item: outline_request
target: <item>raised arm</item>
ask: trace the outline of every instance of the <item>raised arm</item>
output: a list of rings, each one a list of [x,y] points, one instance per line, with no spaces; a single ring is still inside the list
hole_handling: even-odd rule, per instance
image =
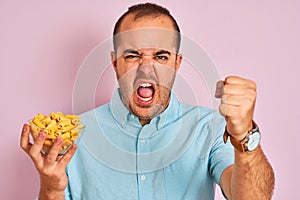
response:
[[[217,82],[216,98],[221,98],[221,103],[219,109],[221,114],[225,117],[227,124],[226,129],[232,143],[235,147],[235,161],[233,166],[227,168],[223,173],[220,181],[221,187],[228,199],[239,200],[260,200],[271,199],[273,192],[275,179],[273,170],[262,150],[261,146],[254,144],[258,141],[250,141],[248,136],[253,134],[253,132],[257,131],[256,125],[253,121],[253,116],[256,98],[256,85],[253,81],[237,77],[232,76],[226,78],[224,82]],[[249,149],[243,145],[242,145],[240,141],[248,141],[249,143]]]
[[[68,183],[68,179],[66,173],[66,167],[69,162],[77,149],[75,143],[63,157],[58,157],[59,150],[62,145],[62,138],[58,138],[50,150],[46,155],[41,154],[42,147],[44,142],[46,138],[46,133],[41,132],[33,145],[29,141],[30,127],[26,123],[23,128],[20,141],[20,145],[23,150],[29,155],[33,162],[40,176],[40,187],[39,200],[64,200],[64,191]]]

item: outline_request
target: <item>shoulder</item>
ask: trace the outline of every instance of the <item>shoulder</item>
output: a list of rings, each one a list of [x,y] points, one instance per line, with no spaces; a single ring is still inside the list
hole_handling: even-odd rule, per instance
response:
[[[183,103],[180,103],[182,112],[182,118],[184,118],[184,122],[190,124],[190,126],[198,127],[201,136],[205,135],[214,138],[214,139],[220,136],[224,131],[224,130],[226,123],[224,117],[216,110],[211,108],[200,106],[196,106]]]
[[[217,121],[222,123],[223,121],[224,123],[224,117],[216,110],[211,108],[200,106],[196,106],[180,102],[180,107],[182,111],[182,115],[194,115],[199,117],[199,119],[205,119],[210,121],[211,120]]]
[[[112,117],[110,109],[108,102],[107,104],[104,104],[96,108],[90,110],[81,114],[80,113],[81,121],[82,123],[89,126],[93,125],[95,123],[99,122],[100,119],[100,121],[103,119],[111,119]]]
[[[103,114],[109,112],[110,110],[109,103],[105,103],[107,104],[104,104],[100,106],[85,112],[80,114],[81,117],[83,118],[87,118],[94,115],[99,113]]]

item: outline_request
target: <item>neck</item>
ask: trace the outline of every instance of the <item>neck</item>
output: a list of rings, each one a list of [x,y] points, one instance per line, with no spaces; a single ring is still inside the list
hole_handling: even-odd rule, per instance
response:
[[[150,119],[145,119],[139,118],[140,124],[143,126],[150,123]]]

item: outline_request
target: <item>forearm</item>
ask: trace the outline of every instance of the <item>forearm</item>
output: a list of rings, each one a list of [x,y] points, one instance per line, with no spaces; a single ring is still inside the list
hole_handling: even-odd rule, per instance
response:
[[[66,199],[64,197],[64,191],[51,191],[46,188],[42,186],[41,186],[39,194],[39,200],[62,200]]]
[[[265,200],[271,199],[273,192],[275,180],[274,176],[274,172],[271,166],[263,152],[260,146],[253,152],[242,153],[235,149],[235,162],[232,174],[231,183],[231,196],[233,200],[245,200],[249,199],[253,200],[254,199]]]

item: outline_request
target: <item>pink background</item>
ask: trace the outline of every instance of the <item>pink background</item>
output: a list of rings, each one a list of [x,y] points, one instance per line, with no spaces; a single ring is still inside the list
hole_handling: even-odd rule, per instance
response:
[[[22,125],[27,120],[38,112],[47,113],[53,111],[72,112],[72,91],[76,73],[84,59],[95,46],[111,36],[113,25],[122,12],[126,10],[128,6],[136,1],[123,0],[111,1],[47,1],[29,0],[25,1],[3,0],[0,3],[0,57],[1,121],[2,134],[0,184],[0,193],[1,199],[32,199],[38,194],[39,184],[38,176],[31,161],[19,147],[19,138]],[[206,1],[202,0],[182,1],[164,0],[158,2],[168,7],[178,21],[183,34],[205,47],[223,77],[230,75],[238,75],[255,80],[258,86],[258,95],[255,118],[261,127],[263,136],[262,141],[263,148],[274,168],[276,175],[276,187],[273,199],[300,199],[300,195],[298,191],[299,171],[300,166],[299,162],[300,118],[300,110],[298,106],[300,101],[299,79],[300,65],[299,54],[300,50],[299,1],[295,0],[281,1],[277,0],[253,1]],[[103,97],[100,103],[107,101],[109,97]],[[216,199],[222,199],[218,191]]]

